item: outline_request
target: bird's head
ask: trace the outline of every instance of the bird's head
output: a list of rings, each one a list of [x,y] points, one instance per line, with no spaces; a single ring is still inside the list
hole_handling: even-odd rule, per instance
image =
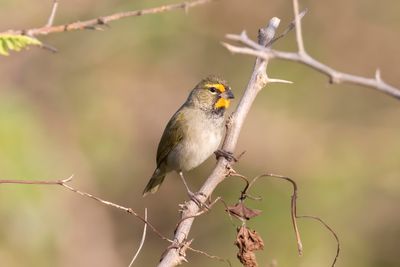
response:
[[[188,102],[196,107],[206,111],[213,111],[219,113],[223,113],[223,111],[229,107],[230,103],[230,99],[235,98],[230,87],[227,82],[219,77],[213,75],[205,78],[198,83],[189,95]]]

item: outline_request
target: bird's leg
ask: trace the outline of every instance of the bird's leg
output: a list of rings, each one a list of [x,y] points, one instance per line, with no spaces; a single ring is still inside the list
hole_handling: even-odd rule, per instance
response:
[[[179,175],[182,181],[183,182],[189,196],[191,196],[195,194],[190,190],[185,178],[184,177],[182,171],[181,172],[180,170]]]
[[[228,151],[222,149],[219,149],[213,153],[216,155],[217,160],[221,157],[223,157],[229,161],[230,162],[235,161],[233,162],[237,162],[238,160],[233,154],[232,152],[228,152]]]
[[[187,193],[191,200],[193,200],[200,208],[204,207],[208,208],[208,205],[204,203],[203,203],[198,199],[197,195],[203,195],[204,197],[204,194],[200,192],[201,193],[194,193],[190,190],[185,178],[181,170],[179,173],[179,175],[187,191]]]

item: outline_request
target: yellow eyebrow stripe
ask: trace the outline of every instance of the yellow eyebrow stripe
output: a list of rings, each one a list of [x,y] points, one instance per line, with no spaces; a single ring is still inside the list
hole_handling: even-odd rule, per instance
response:
[[[206,87],[209,88],[214,87],[220,91],[221,92],[225,92],[226,88],[225,90],[225,86],[219,83],[214,83],[216,84],[206,84]]]

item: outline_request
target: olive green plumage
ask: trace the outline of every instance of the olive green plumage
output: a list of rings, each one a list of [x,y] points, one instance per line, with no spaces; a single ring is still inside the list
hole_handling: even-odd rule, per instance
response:
[[[230,103],[229,99],[233,99],[233,94],[226,81],[216,76],[209,76],[198,83],[190,93],[186,101],[171,118],[168,123],[161,138],[158,148],[156,160],[157,166],[150,180],[144,190],[143,197],[149,193],[155,193],[163,181],[167,173],[173,170],[179,172],[188,171],[196,167],[206,160],[218,147],[222,139],[224,130],[224,114]]]

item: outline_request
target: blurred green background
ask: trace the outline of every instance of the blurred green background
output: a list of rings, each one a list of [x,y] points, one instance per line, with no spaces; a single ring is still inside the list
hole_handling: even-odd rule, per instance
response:
[[[60,179],[76,174],[72,186],[142,212],[147,206],[150,220],[161,232],[170,237],[178,219],[178,205],[186,199],[185,191],[176,174],[170,174],[158,194],[143,199],[140,195],[155,166],[155,154],[159,139],[167,121],[185,99],[190,89],[203,77],[211,73],[221,74],[230,82],[236,95],[240,97],[251,73],[254,58],[230,54],[220,44],[226,33],[238,33],[244,29],[254,38],[258,28],[274,16],[281,17],[283,27],[292,20],[291,1],[260,1],[223,0],[189,10],[188,14],[178,11],[117,21],[104,31],[84,31],[50,35],[41,39],[58,48],[57,55],[35,48],[0,59],[0,177],[4,179]],[[337,265],[345,267],[370,266],[389,267],[400,266],[399,248],[400,244],[400,102],[374,90],[349,85],[329,85],[326,77],[295,63],[272,61],[268,70],[271,77],[292,80],[294,85],[272,84],[260,93],[244,126],[236,152],[247,151],[235,168],[250,177],[267,171],[289,176],[298,182],[299,190],[298,213],[321,216],[336,230],[341,240],[341,256]],[[0,266],[127,266],[140,241],[143,224],[137,219],[56,186],[0,185]],[[310,11],[303,20],[306,49],[316,58],[340,70],[371,77],[379,66],[385,81],[398,86],[399,53],[400,1],[345,0],[327,1],[307,0],[300,3]],[[299,224],[304,244],[304,257],[298,257],[290,219],[290,185],[278,180],[260,180],[253,193],[263,195],[263,202],[248,202],[251,207],[263,210],[263,215],[249,222],[249,226],[258,231],[265,241],[265,249],[257,254],[261,267],[276,259],[278,266],[330,266],[336,247],[332,236],[314,221],[301,220]],[[196,221],[190,236],[195,239],[193,247],[230,259],[236,267],[235,229],[220,204]],[[120,11],[132,10],[172,3],[165,1],[71,1],[60,1],[56,24],[88,19]],[[46,24],[52,1],[0,0],[0,30],[29,28]],[[154,266],[168,244],[149,231],[144,247],[135,266]],[[229,203],[235,203],[242,186],[241,180],[231,179],[221,184],[213,196],[221,196]],[[216,163],[212,159],[187,175],[193,188],[198,188]],[[190,266],[225,266],[225,264],[189,252]],[[277,43],[276,49],[295,50],[294,32]]]

